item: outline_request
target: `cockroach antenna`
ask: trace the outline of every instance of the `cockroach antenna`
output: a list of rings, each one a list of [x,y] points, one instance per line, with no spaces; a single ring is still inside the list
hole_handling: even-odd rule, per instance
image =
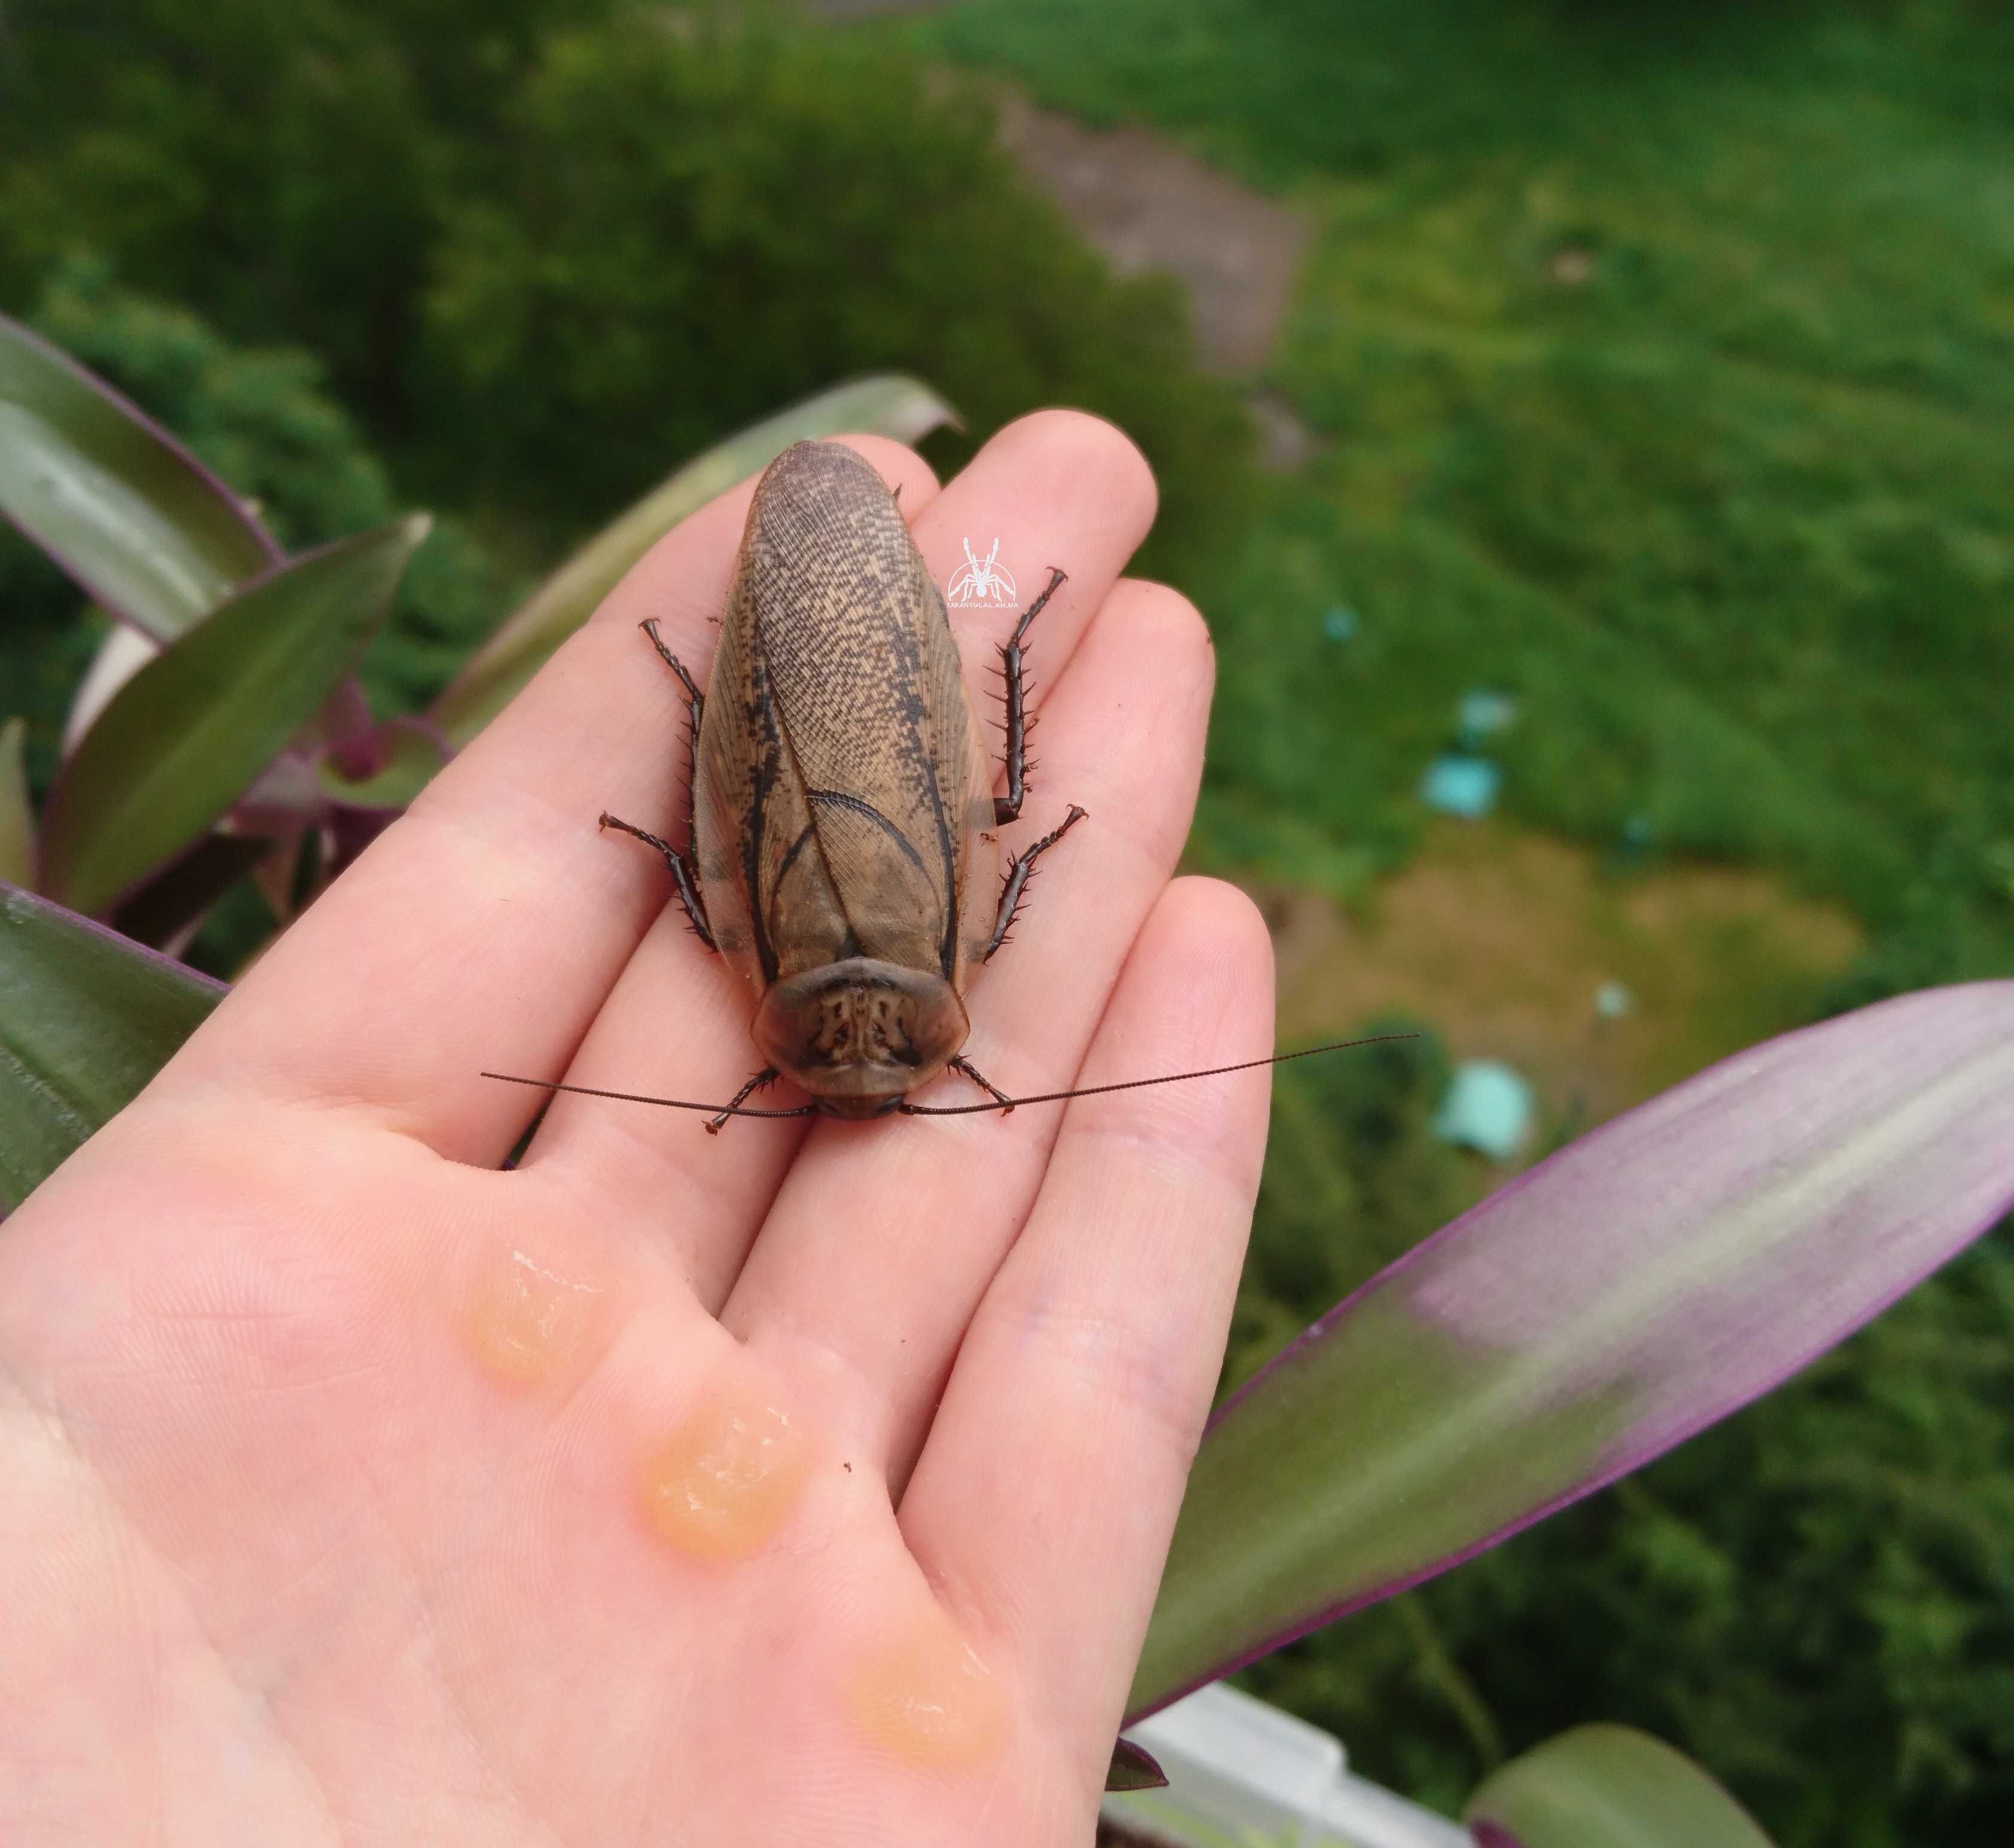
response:
[[[942,1117],[998,1112],[1004,1116],[1019,1107],[1195,1080],[1273,1066],[1333,1052],[1418,1038],[1414,1032],[1394,1032],[1328,1044],[1225,1065],[1015,1097],[995,1091],[989,1101],[959,1105],[935,1106],[917,1104],[898,1097],[884,1104],[877,1114]],[[481,1077],[556,1093],[706,1113],[715,1120],[706,1126],[713,1129],[730,1116],[778,1119],[838,1114],[825,1111],[816,1100],[790,1108],[754,1107],[739,1103],[715,1104],[484,1071]],[[961,1060],[959,1068],[987,1089],[994,1089]]]

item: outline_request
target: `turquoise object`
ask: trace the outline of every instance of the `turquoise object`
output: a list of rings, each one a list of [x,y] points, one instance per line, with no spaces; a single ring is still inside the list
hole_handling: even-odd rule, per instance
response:
[[[1443,1140],[1476,1150],[1499,1161],[1514,1157],[1529,1134],[1536,1107],[1531,1088],[1521,1075],[1508,1066],[1495,1060],[1470,1060],[1458,1065],[1433,1125],[1434,1132]]]
[[[1448,754],[1434,759],[1421,785],[1420,798],[1430,808],[1468,819],[1480,819],[1493,809],[1501,785],[1501,770],[1489,759],[1465,755]]]

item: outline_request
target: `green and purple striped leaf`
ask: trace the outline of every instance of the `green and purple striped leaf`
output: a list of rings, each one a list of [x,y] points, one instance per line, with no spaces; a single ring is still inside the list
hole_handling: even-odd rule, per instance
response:
[[[83,913],[105,912],[178,855],[221,816],[321,709],[364,651],[382,620],[403,566],[428,530],[425,516],[415,516],[297,557],[243,588],[123,684],[63,766],[45,806],[41,828],[41,891]]]
[[[222,997],[220,985],[58,906],[9,885],[0,885],[0,1213],[11,1209],[144,1086]]]
[[[1323,1623],[1423,1581],[1624,1474],[1783,1380],[1870,1319],[2014,1207],[2014,981],[1940,989],[1901,997],[1752,1048],[1597,1129],[1531,1170],[1381,1272],[1290,1347],[1216,1414],[1192,1471],[1128,1710],[1134,1718]]]
[[[1578,1727],[1547,1742],[1493,1773],[1473,1795],[1464,1815],[1479,1848],[1771,1848],[1769,1839],[1732,1796],[1701,1767],[1651,1735],[1618,1724]]]
[[[1131,1792],[1166,1788],[1169,1780],[1158,1761],[1142,1747],[1122,1737],[1116,1742],[1111,1754],[1104,1789],[1108,1792]]]
[[[35,333],[0,316],[0,511],[103,605],[161,643],[170,642],[197,623],[241,582],[271,569],[282,556],[278,545],[236,495],[135,406]]]

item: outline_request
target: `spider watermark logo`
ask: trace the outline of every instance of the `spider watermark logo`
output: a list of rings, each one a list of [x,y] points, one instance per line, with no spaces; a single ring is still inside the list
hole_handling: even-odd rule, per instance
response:
[[[948,604],[954,608],[987,607],[1017,608],[1019,599],[1013,578],[1005,568],[996,563],[1001,543],[997,537],[984,559],[975,555],[969,540],[962,541],[966,562],[951,579],[947,593]]]

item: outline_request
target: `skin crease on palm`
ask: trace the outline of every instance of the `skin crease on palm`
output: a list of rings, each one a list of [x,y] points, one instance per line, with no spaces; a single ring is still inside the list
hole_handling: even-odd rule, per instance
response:
[[[703,675],[748,501],[745,483],[664,538],[507,711],[263,959],[150,1088],[24,1204],[0,1238],[0,1842],[36,1844],[692,1844],[709,1848],[1083,1847],[1223,1344],[1260,1168],[1268,1093],[1263,1071],[994,1115],[859,1123],[740,1121],[713,1139],[690,1114],[560,1097],[517,1172],[500,1171],[539,1100],[476,1076],[485,1067],[701,1099],[726,1097],[752,1066],[748,996],[686,930],[658,859],[594,825],[601,809],[675,828],[684,752],[680,691],[635,628],[643,616]],[[1270,953],[1260,920],[1233,889],[1172,874],[1199,781],[1213,663],[1202,622],[1176,593],[1119,575],[1153,517],[1152,478],[1128,441],[1093,418],[1050,411],[1005,429],[947,486],[903,447],[862,438],[941,583],[971,540],[1036,584],[1052,562],[1070,575],[1030,634],[1041,761],[1011,849],[1081,804],[1091,816],[1049,858],[1014,938],[971,989],[973,1061],[1013,1093],[1262,1058],[1272,1035]],[[953,613],[973,686],[1014,612]]]

